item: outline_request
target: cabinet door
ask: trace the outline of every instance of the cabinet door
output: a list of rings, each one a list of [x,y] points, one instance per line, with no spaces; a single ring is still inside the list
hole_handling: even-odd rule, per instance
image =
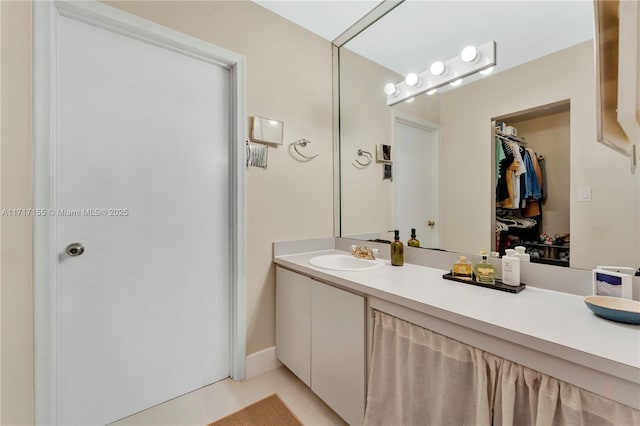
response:
[[[363,297],[312,280],[311,291],[311,357],[312,361],[311,372],[311,389],[350,425],[361,425],[364,419],[365,401],[365,302]]]
[[[311,341],[310,337],[311,287],[312,279],[279,267],[276,267],[276,357],[304,382],[307,386],[311,386],[310,349]]]

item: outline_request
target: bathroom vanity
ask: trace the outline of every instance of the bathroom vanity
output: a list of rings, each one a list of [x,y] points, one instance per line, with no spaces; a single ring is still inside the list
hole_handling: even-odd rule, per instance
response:
[[[276,351],[278,358],[349,424],[362,424],[364,419],[367,374],[371,348],[371,317],[374,310],[380,311],[447,337],[524,366],[633,408],[640,409],[640,327],[612,322],[595,316],[585,305],[582,296],[529,286],[519,294],[501,292],[442,279],[446,270],[410,264],[395,268],[388,262],[374,269],[357,271],[332,270],[311,266],[309,260],[320,255],[350,253],[333,249],[334,245],[326,240],[313,248],[293,245],[276,246],[274,253],[276,268]]]
[[[302,274],[278,266],[276,270],[276,349],[277,357],[324,401],[345,420],[350,424],[362,424],[365,406],[365,295],[347,291]]]

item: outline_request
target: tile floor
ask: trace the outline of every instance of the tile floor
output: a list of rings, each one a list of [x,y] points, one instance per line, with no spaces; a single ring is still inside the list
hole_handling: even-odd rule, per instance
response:
[[[227,379],[166,402],[111,424],[115,426],[146,425],[160,426],[165,425],[206,425],[276,392],[296,415],[304,425],[347,425],[302,382],[285,367],[279,368],[242,382],[237,382]]]

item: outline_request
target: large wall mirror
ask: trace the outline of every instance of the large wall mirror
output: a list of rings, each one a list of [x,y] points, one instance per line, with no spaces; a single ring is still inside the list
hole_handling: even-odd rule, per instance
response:
[[[340,236],[369,240],[392,240],[392,229],[400,229],[402,241],[408,241],[411,228],[416,228],[421,247],[474,254],[481,250],[498,250],[505,244],[497,228],[505,212],[496,209],[496,188],[500,174],[501,146],[495,132],[513,132],[513,127],[526,148],[543,158],[546,166],[546,197],[539,204],[538,226],[520,240],[539,244],[540,234],[546,233],[554,246],[558,237],[566,239],[567,250],[555,250],[556,264],[585,269],[605,264],[637,266],[640,258],[640,180],[629,172],[629,159],[597,142],[593,3],[589,1],[447,2],[404,1],[339,48],[339,174],[340,202],[336,204]],[[496,42],[497,64],[491,73],[468,76],[456,87],[448,85],[431,94],[423,94],[393,106],[387,106],[384,84],[402,82],[408,73],[426,71],[434,61],[456,57],[465,46],[482,44],[492,40]],[[359,150],[375,153],[379,144],[392,146],[392,164],[374,161],[364,167],[356,161]]]

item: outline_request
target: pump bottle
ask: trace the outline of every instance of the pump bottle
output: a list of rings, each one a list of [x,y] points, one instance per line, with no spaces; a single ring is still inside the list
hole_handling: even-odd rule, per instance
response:
[[[399,239],[399,230],[394,230],[394,242],[391,243],[390,252],[391,250],[391,265],[396,266],[402,266],[404,263],[404,247],[403,243]]]
[[[515,250],[511,249],[506,249],[506,255],[502,257],[502,282],[506,285],[517,287],[520,285],[520,259],[516,255]]]

